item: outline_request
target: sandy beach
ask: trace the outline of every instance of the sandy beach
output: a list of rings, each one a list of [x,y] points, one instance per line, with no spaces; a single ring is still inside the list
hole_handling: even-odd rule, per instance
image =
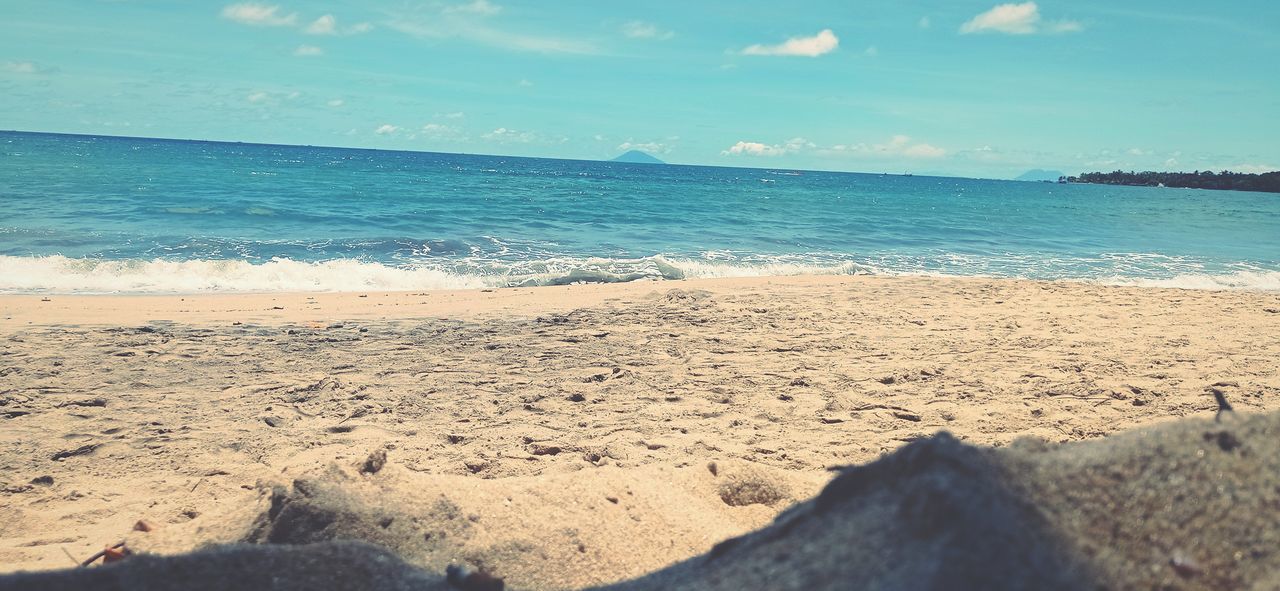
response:
[[[318,499],[337,481],[345,498],[404,500],[397,509],[429,533],[395,549],[408,562],[435,572],[460,559],[498,573],[516,588],[578,588],[637,577],[710,550],[717,542],[768,525],[781,511],[816,494],[832,477],[829,468],[870,461],[945,429],[966,444],[1003,447],[1026,435],[1054,443],[1088,440],[1186,417],[1213,417],[1217,387],[1242,414],[1280,409],[1280,293],[1110,287],[1081,283],[1008,280],[828,276],[724,279],[468,291],[167,296],[1,296],[0,315],[0,572],[63,568],[122,538],[138,551],[173,554],[211,543],[269,539],[258,519],[281,489],[312,481]],[[382,451],[387,460],[374,471],[362,468]],[[410,527],[400,518],[383,529]]]

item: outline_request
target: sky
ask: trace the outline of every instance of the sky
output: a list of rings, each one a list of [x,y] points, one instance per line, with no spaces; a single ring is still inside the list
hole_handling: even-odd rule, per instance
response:
[[[641,149],[672,163],[1009,178],[1035,167],[1074,173],[1098,170],[1231,170],[1256,173],[1280,168],[1280,3],[1267,0],[1180,1],[1170,0],[994,2],[990,0],[673,1],[557,0],[323,1],[220,2],[197,0],[0,0],[0,129],[607,160],[629,149]]]

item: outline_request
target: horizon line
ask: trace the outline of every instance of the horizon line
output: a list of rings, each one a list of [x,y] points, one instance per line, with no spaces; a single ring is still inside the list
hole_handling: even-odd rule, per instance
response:
[[[541,156],[524,156],[497,154],[458,152],[443,152],[427,150],[400,149],[308,144],[287,144],[264,142],[123,135],[24,130],[10,129],[0,131],[0,133],[8,133],[81,137],[91,137],[178,142],[196,142],[220,144],[264,146],[294,148],[318,148],[403,153],[475,156],[497,158],[537,159],[575,162],[614,162],[621,164],[643,166],[672,166],[766,171],[775,170],[830,174],[852,174],[878,176],[888,176],[1022,182],[1015,179],[929,174],[829,170],[783,167],[762,167],[675,163],[663,160],[661,164],[617,162],[611,159],[603,160]],[[629,150],[643,153],[653,157],[658,157],[641,150]]]
[[[651,166],[672,166],[766,171],[775,170],[829,174],[852,174],[878,176],[888,176],[1022,182],[1047,182],[1043,181],[1022,181],[1017,179],[937,174],[927,174],[829,170],[782,167],[763,167],[675,163],[662,160],[660,164],[618,162],[612,159],[603,160],[541,156],[527,156],[481,153],[362,147],[312,144],[286,144],[266,142],[122,135],[7,129],[0,132],[7,133],[80,137],[92,137],[177,142],[194,142],[235,145],[246,145],[293,148],[317,148],[400,153],[452,155],[580,162],[615,162],[626,165]],[[1110,171],[1084,171],[1074,174],[1061,173],[1061,178],[1071,178],[1093,173],[1108,174],[1113,172],[1179,174],[1193,174],[1206,171],[1164,171],[1146,170],[1142,171],[1117,169]],[[1238,172],[1225,169],[1219,172],[1258,176],[1271,173],[1256,173]],[[624,152],[640,152],[655,158],[659,158],[643,150],[632,149]],[[1031,168],[1027,172],[1038,171],[1046,169]]]

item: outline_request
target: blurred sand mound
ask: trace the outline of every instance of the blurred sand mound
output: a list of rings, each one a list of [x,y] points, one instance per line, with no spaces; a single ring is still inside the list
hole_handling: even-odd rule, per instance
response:
[[[739,461],[719,462],[714,471],[700,465],[677,468],[650,466],[634,469],[590,468],[566,474],[491,480],[414,473],[395,466],[393,452],[385,470],[366,475],[336,467],[271,490],[266,507],[241,540],[247,543],[306,544],[335,540],[360,540],[383,546],[408,561],[439,573],[454,561],[497,574],[522,588],[581,588],[639,576],[710,549],[714,542],[767,524],[776,511],[771,506],[800,500],[791,493],[793,485],[808,496],[820,487],[826,476],[812,473],[796,474]]]
[[[176,556],[137,555],[108,567],[0,576],[0,589],[15,590],[79,591],[89,589],[96,591],[185,590],[193,591],[278,589],[282,590],[361,589],[393,591],[444,591],[449,589],[442,577],[410,565],[384,549],[363,542],[342,541],[300,546],[282,545],[224,545]]]
[[[1082,588],[1275,589],[1280,577],[1280,412],[1267,415],[1186,420],[1090,442],[1055,445],[1027,439],[1001,450],[966,445],[943,433],[911,444],[873,463],[844,469],[819,495],[784,512],[768,527],[722,542],[700,556],[608,588],[619,591],[673,589],[1078,589]],[[0,578],[0,588],[82,588],[127,589],[313,588],[316,575],[330,573],[334,588],[439,588],[443,560],[464,560],[506,578],[510,588],[566,588],[588,580],[617,580],[638,557],[680,537],[711,530],[704,524],[759,505],[735,507],[726,499],[765,501],[787,493],[783,475],[749,466],[716,469],[614,470],[604,478],[586,474],[475,482],[458,479],[456,486],[490,487],[465,496],[502,507],[509,501],[520,506],[475,518],[470,509],[451,504],[445,489],[423,490],[413,474],[400,474],[389,464],[389,475],[331,474],[278,489],[245,539],[265,545],[222,548],[174,558],[137,557],[109,567]],[[615,491],[645,500],[634,516],[610,517]],[[357,539],[382,544],[426,571],[416,570],[373,547],[326,543],[334,539]],[[180,574],[192,563],[209,578]],[[569,544],[578,535],[585,552]],[[626,529],[621,523],[650,523]]]
[[[1056,446],[1027,438],[1004,450],[967,446],[944,434],[912,444],[878,461],[846,469],[814,499],[784,512],[771,527],[722,543],[708,554],[615,588],[620,589],[733,589],[751,585],[779,589],[1079,589],[1083,588],[1184,589],[1275,589],[1280,577],[1280,440],[1280,414],[1242,418],[1227,414],[1222,422],[1194,419],[1090,442]]]

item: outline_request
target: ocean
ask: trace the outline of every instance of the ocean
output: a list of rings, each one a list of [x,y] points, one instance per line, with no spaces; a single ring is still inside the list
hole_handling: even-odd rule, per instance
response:
[[[210,292],[420,290],[715,277],[811,274],[941,275],[1048,279],[1191,288],[1280,290],[1280,194],[1040,183],[936,177],[642,164],[335,148],[4,132],[0,134],[0,293],[191,293]]]

